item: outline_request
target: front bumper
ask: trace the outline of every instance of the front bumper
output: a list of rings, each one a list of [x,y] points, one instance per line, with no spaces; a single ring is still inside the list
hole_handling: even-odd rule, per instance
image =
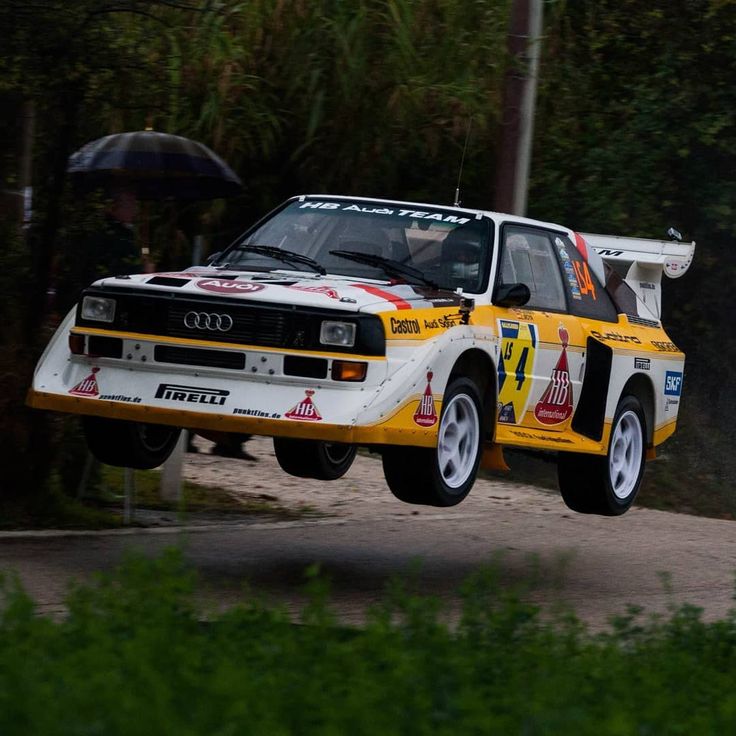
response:
[[[242,346],[238,348],[245,356],[245,368],[240,370],[157,363],[153,358],[157,345],[182,345],[185,341],[139,334],[109,333],[124,341],[123,359],[70,354],[68,339],[70,330],[77,332],[70,317],[59,329],[38,364],[27,402],[34,408],[148,423],[156,423],[202,430],[246,433],[359,444],[386,444],[431,447],[437,444],[437,425],[420,426],[414,418],[427,391],[426,368],[421,361],[369,356],[349,356],[369,363],[365,381],[356,383],[338,382],[328,377],[320,379],[284,375],[284,351]],[[441,404],[441,394],[434,396],[437,415]],[[195,341],[185,342],[192,349],[203,347]]]

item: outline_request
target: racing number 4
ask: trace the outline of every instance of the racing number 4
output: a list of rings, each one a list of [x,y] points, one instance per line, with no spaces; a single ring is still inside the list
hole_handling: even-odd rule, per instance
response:
[[[523,348],[519,357],[515,370],[515,376],[517,383],[516,391],[520,391],[526,378],[525,369],[529,352],[529,346]]]
[[[520,391],[526,378],[525,369],[529,352],[529,347],[523,347],[516,365],[512,370],[513,370],[517,383],[516,390]],[[512,359],[514,348],[514,343],[510,341],[505,344],[503,356],[505,361],[509,361]]]

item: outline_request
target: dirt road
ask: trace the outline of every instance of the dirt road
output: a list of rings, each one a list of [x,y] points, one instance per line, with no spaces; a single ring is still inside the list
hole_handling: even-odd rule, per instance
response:
[[[277,468],[269,440],[255,439],[247,447],[260,461],[224,460],[205,454],[187,456],[185,475],[199,482],[216,484],[235,494],[263,494],[292,509],[307,506],[316,513],[294,521],[241,520],[191,525],[182,530],[171,527],[83,534],[0,533],[0,570],[14,569],[44,611],[63,611],[63,594],[70,578],[85,578],[116,563],[126,549],[135,548],[151,555],[179,541],[203,579],[202,598],[217,607],[241,600],[246,582],[260,593],[297,609],[302,601],[300,590],[305,567],[317,561],[333,582],[335,608],[344,621],[360,621],[367,604],[378,599],[390,578],[412,571],[415,589],[445,598],[451,612],[456,609],[458,584],[478,567],[495,559],[505,585],[528,579],[534,570],[541,570],[541,579],[529,596],[544,605],[562,600],[572,605],[582,618],[597,627],[631,603],[643,605],[649,611],[664,611],[669,604],[686,601],[703,607],[707,618],[722,616],[731,608],[736,560],[736,525],[730,522],[635,508],[623,517],[611,519],[570,513],[556,494],[514,484],[479,481],[466,501],[452,510],[407,506],[394,499],[383,482],[379,459],[360,455],[346,478],[329,484],[287,477]],[[669,592],[662,583],[661,572],[670,575]]]

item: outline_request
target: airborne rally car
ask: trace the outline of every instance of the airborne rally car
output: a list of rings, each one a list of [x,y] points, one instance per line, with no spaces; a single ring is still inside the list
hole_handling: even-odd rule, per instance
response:
[[[315,195],[291,198],[205,266],[174,273],[123,275],[102,279],[88,288],[49,344],[38,365],[29,397],[31,406],[80,414],[91,451],[104,463],[141,468],[159,466],[169,455],[183,426],[211,436],[227,431],[273,436],[276,456],[283,470],[297,476],[336,480],[349,469],[359,444],[380,452],[387,484],[399,500],[450,507],[469,493],[480,465],[504,468],[503,447],[557,452],[560,488],[565,502],[575,511],[613,515],[628,510],[639,488],[645,459],[674,432],[682,387],[684,356],[660,327],[661,276],[680,277],[691,263],[695,244],[580,234],[561,226],[498,213],[394,201]]]

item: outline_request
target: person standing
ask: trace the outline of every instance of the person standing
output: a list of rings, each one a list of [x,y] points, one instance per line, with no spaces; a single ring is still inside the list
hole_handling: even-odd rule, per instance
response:
[[[60,315],[65,314],[77,300],[81,291],[95,281],[104,277],[141,272],[145,268],[144,257],[136,243],[135,223],[138,213],[138,201],[135,191],[131,187],[117,186],[111,191],[111,197],[98,226],[93,232],[88,232],[79,238],[67,237],[56,268],[55,284],[49,295],[53,311]]]

